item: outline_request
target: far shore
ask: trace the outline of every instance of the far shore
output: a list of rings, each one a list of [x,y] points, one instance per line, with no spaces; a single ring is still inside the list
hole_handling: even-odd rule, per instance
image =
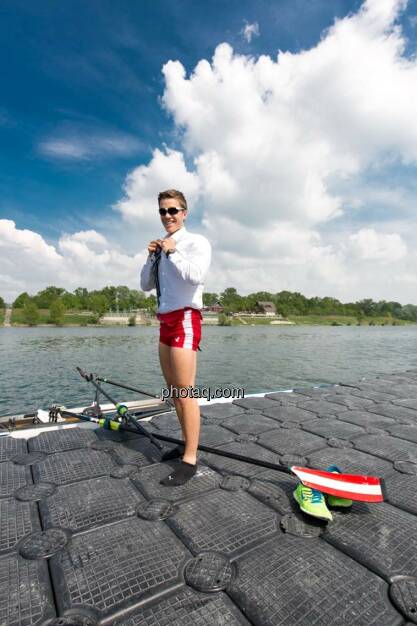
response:
[[[271,326],[276,328],[282,326],[306,325],[313,326],[402,326],[416,325],[417,322],[386,317],[364,317],[360,319],[351,316],[323,315],[288,316],[288,318],[282,318],[275,316],[263,316],[259,315],[253,316],[235,314],[220,321],[217,316],[204,316],[202,325],[221,326]],[[53,324],[41,318],[39,323],[30,325],[11,319],[11,323],[6,327],[13,328],[49,328],[53,327],[66,328],[95,328],[147,326],[159,326],[159,322],[156,317],[151,317],[145,320],[139,318],[132,323],[131,317],[121,315],[111,321],[107,318],[94,323],[87,323],[84,316],[76,316],[80,319],[75,320],[75,314],[70,314],[64,317],[63,324]],[[0,327],[4,327],[4,316],[0,316]],[[71,317],[71,321],[66,321],[66,317]]]

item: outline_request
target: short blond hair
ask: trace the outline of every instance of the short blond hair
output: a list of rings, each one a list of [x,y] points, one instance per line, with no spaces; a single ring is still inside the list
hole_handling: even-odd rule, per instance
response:
[[[171,189],[160,192],[158,195],[158,205],[162,199],[178,199],[182,208],[188,210],[186,198],[182,192],[174,189]]]

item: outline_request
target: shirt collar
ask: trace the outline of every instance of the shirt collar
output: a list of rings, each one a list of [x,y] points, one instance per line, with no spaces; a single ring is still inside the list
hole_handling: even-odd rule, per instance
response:
[[[171,238],[175,240],[177,242],[188,232],[185,227],[186,226],[182,226],[182,227],[173,233],[172,235],[166,234],[165,238]]]

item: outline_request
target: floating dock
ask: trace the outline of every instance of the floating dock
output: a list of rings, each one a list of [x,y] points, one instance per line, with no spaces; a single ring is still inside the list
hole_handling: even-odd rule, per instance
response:
[[[378,475],[385,479],[386,502],[379,504],[354,503],[351,511],[333,512],[334,520],[326,525],[300,513],[292,495],[298,481],[290,476],[245,463],[201,452],[198,474],[184,487],[164,487],[158,483],[175,463],[159,463],[147,440],[132,434],[75,427],[42,432],[28,440],[11,436],[0,438],[0,626],[92,626],[111,624],[117,626],[351,626],[398,626],[417,622],[417,371],[351,384],[270,394],[203,406],[201,443],[267,461],[325,469],[334,463],[345,472]],[[174,437],[180,436],[175,413],[166,413],[145,424],[146,428]]]

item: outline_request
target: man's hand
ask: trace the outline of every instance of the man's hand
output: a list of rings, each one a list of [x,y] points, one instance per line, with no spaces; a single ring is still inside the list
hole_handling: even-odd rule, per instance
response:
[[[174,239],[172,238],[169,238],[165,239],[159,240],[159,244],[163,252],[167,253],[168,254],[175,251],[176,247],[176,243]]]
[[[160,241],[162,240],[154,240],[149,243],[147,248],[149,253],[150,254],[155,253],[160,245]]]

